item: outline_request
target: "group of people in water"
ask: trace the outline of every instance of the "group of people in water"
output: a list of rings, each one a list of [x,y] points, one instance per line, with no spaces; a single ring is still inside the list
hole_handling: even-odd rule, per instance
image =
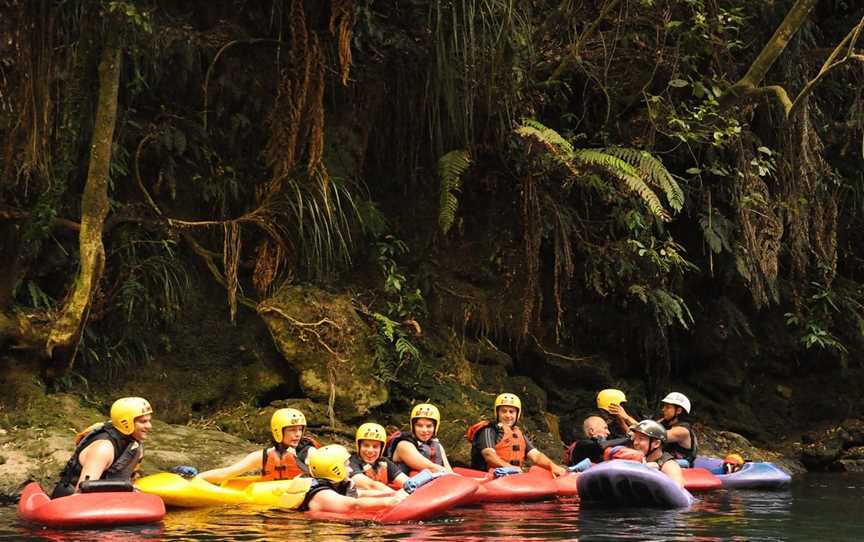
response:
[[[442,415],[434,404],[422,403],[411,409],[408,430],[388,435],[384,427],[376,423],[363,423],[356,432],[354,452],[337,443],[323,446],[306,433],[307,423],[303,413],[293,407],[275,410],[270,423],[274,445],[250,453],[234,464],[198,473],[197,477],[215,484],[257,470],[263,480],[291,479],[300,476],[314,479],[299,509],[320,512],[349,513],[356,510],[370,510],[394,506],[408,496],[402,488],[410,476],[420,471],[447,472],[452,470],[444,448],[437,437]],[[661,402],[661,419],[636,421],[625,409],[626,396],[620,390],[606,389],[597,395],[598,414],[587,417],[583,424],[584,436],[567,448],[563,465],[559,465],[531,444],[518,425],[523,413],[520,397],[511,393],[498,394],[493,405],[494,421],[481,421],[468,428],[467,436],[471,443],[471,468],[484,471],[505,468],[518,472],[529,461],[559,476],[567,475],[569,467],[613,459],[637,460],[659,469],[682,487],[684,483],[679,461],[693,462],[697,452],[696,435],[686,420],[691,408],[689,398],[678,392],[669,393]],[[91,480],[132,480],[143,455],[143,443],[151,429],[152,406],[141,397],[125,397],[113,402],[109,421],[91,426],[76,437],[76,448],[61,474],[52,499],[77,492],[81,483]]]

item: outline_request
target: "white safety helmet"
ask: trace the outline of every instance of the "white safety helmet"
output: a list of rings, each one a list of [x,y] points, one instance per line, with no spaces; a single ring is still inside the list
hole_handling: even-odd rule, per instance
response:
[[[679,392],[671,392],[665,397],[660,402],[681,407],[685,412],[689,415],[691,407],[691,403],[689,399],[683,394]]]

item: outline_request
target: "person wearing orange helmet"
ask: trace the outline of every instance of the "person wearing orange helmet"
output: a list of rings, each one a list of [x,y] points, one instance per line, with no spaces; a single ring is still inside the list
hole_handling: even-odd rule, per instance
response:
[[[386,443],[387,435],[384,427],[376,423],[364,423],[358,429],[355,436],[356,452],[350,455],[349,463],[351,470],[350,476],[358,489],[376,489],[383,492],[388,490],[392,492],[391,486],[400,487],[409,478],[393,461],[383,455],[383,449]]]
[[[472,443],[471,460],[472,469],[483,470],[513,466],[521,468],[528,460],[541,467],[551,471],[554,475],[559,476],[566,474],[566,469],[556,464],[547,456],[533,446],[517,425],[522,411],[522,405],[519,397],[511,393],[502,393],[495,398],[493,409],[496,422],[493,424],[482,420],[468,429],[467,438]]]
[[[319,443],[310,437],[304,435],[307,423],[303,413],[294,408],[283,408],[275,411],[271,417],[271,433],[275,444],[260,451],[252,452],[239,461],[225,467],[209,470],[200,473],[196,476],[212,483],[218,483],[251,471],[260,471],[262,480],[290,479],[309,473],[305,460],[310,449],[320,447]]]
[[[147,400],[139,397],[126,397],[117,400],[112,404],[109,421],[92,425],[77,436],[75,450],[60,475],[60,479],[52,493],[52,499],[70,495],[78,491],[81,482],[101,480],[131,481],[144,454],[143,442],[149,435],[152,426],[151,422],[152,408]]]
[[[386,455],[396,463],[405,474],[426,469],[432,472],[439,472],[452,470],[443,447],[437,438],[441,418],[438,408],[434,405],[427,403],[417,404],[412,410],[410,417],[411,431],[402,431],[390,437],[385,450]]]

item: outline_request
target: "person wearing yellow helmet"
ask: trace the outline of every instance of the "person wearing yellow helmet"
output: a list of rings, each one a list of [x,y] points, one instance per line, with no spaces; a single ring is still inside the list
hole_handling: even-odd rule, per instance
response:
[[[78,491],[80,483],[90,480],[120,480],[131,481],[143,456],[143,442],[149,435],[151,428],[152,407],[147,400],[139,397],[125,397],[114,401],[110,411],[110,421],[92,425],[77,436],[75,450],[60,475],[60,479],[52,493],[52,499],[69,495]]]
[[[613,437],[622,437],[626,435],[630,427],[639,422],[625,410],[623,404],[627,402],[627,398],[622,390],[608,388],[600,391],[597,396],[597,408],[603,412],[610,415],[612,419],[606,422],[613,421],[616,423],[609,429]]]
[[[559,476],[566,474],[566,469],[556,464],[547,456],[533,446],[517,425],[522,412],[522,405],[519,397],[511,393],[502,393],[496,397],[493,407],[496,422],[481,421],[469,428],[467,436],[472,445],[471,455],[472,469],[483,470],[512,466],[521,467],[528,460],[541,467],[551,471],[554,475]]]
[[[377,423],[364,423],[358,429],[355,436],[356,450],[350,457],[351,477],[357,487],[361,489],[375,489],[384,492],[388,491],[392,492],[391,485],[401,488],[408,476],[391,460],[383,455],[383,449],[387,439],[386,429]]]
[[[346,448],[340,445],[327,445],[310,452],[307,459],[310,475],[314,479],[298,510],[325,513],[349,513],[362,510],[374,510],[394,506],[406,498],[407,494],[401,490],[395,492],[388,489],[388,494],[382,495],[374,490],[358,489],[349,477],[352,470],[350,463],[350,454]]]
[[[384,453],[396,463],[405,474],[426,469],[432,472],[451,471],[450,465],[443,447],[436,437],[440,424],[440,412],[436,406],[428,403],[423,403],[415,406],[411,412],[410,419],[411,431],[403,431],[390,436]]]
[[[309,472],[305,460],[310,449],[321,447],[315,439],[304,435],[307,424],[306,419],[302,412],[293,408],[283,408],[275,411],[271,417],[271,433],[274,440],[274,446],[266,447],[262,450],[252,452],[240,460],[228,466],[201,472],[198,477],[213,483],[218,483],[251,471],[260,471],[263,480],[291,479]]]

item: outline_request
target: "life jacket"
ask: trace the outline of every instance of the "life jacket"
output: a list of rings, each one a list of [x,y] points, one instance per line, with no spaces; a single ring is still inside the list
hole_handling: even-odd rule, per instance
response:
[[[112,444],[114,451],[114,459],[111,465],[102,473],[100,480],[131,480],[144,454],[144,449],[143,445],[131,437],[121,433],[109,422],[95,424],[76,436],[76,446],[71,457],[60,474],[59,480],[52,493],[52,498],[74,494],[83,467],[80,461],[80,453],[93,443],[99,440],[108,440]]]
[[[443,466],[443,451],[437,438],[433,438],[426,442],[420,441],[412,432],[404,431],[399,431],[391,434],[388,438],[387,444],[385,448],[385,454],[392,460],[399,442],[407,441],[413,444],[421,455],[435,464]],[[397,461],[396,464],[405,474],[409,474],[411,471],[410,467],[403,463]]]
[[[368,463],[360,457],[359,453],[355,452],[350,456],[350,465],[353,471],[351,475],[358,474],[362,474],[371,479],[382,483],[386,485],[392,482],[389,478],[389,470],[390,460],[382,455],[376,460],[372,464]]]
[[[518,427],[512,427],[498,424],[494,425],[487,421],[481,421],[471,426],[466,434],[472,444],[472,466],[488,466],[482,456],[482,451],[474,439],[479,431],[490,426],[496,433],[495,451],[499,458],[513,466],[521,467],[525,461],[527,442]]]
[[[603,461],[609,461],[617,459],[620,460],[627,460],[641,463],[645,463],[645,455],[640,451],[627,446],[619,445],[612,447],[606,448],[603,453]]]
[[[694,464],[698,451],[697,437],[692,427],[687,422],[679,422],[667,425],[665,422],[661,422],[667,430],[676,427],[683,427],[689,431],[691,442],[691,448],[683,448],[679,442],[670,442],[664,443],[663,447],[664,451],[669,452],[676,459],[684,459],[688,461],[691,466]]]
[[[625,445],[629,442],[629,438],[601,439],[585,437],[574,442],[564,450],[563,464],[570,466],[574,465],[587,458],[594,463],[598,463],[604,461],[604,451],[615,446]]]
[[[263,448],[262,453],[261,477],[265,480],[278,480],[291,479],[309,472],[305,464],[305,458],[310,447],[321,448],[321,444],[311,437],[303,437],[295,450],[294,454],[288,453],[287,448],[280,444],[270,448]]]
[[[331,490],[341,495],[356,498],[357,492],[350,480],[347,479],[340,483],[335,483],[329,480],[316,478],[312,480],[309,490],[308,490],[302,503],[297,509],[301,511],[309,511],[309,504],[316,494],[326,490]]]

